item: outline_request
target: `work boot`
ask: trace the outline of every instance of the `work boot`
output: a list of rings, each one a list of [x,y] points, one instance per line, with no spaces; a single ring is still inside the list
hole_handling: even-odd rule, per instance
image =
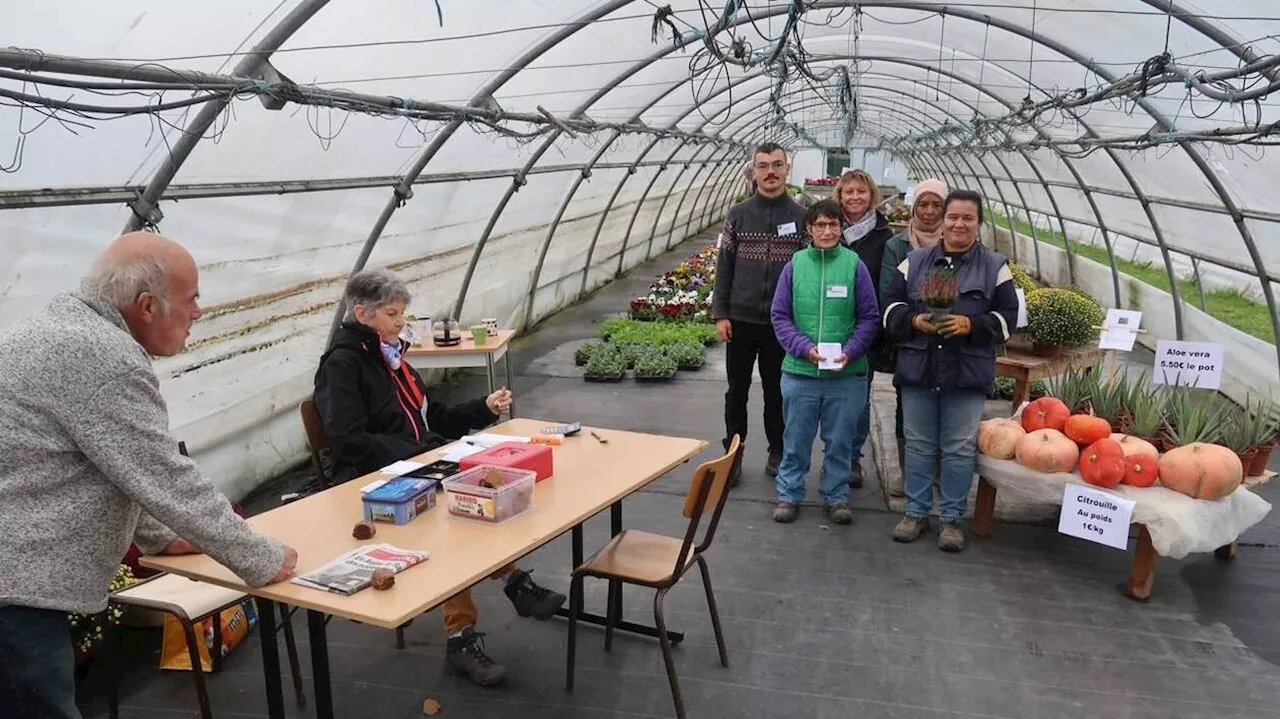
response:
[[[768,477],[773,478],[777,475],[782,457],[782,452],[771,450],[768,456],[765,472]]]
[[[827,512],[830,519],[833,523],[843,525],[851,524],[853,516],[850,508],[847,503],[841,502],[827,506]]]
[[[853,469],[849,481],[849,485],[851,488],[858,489],[863,487],[864,483],[864,472],[859,458],[854,463]]]
[[[741,479],[741,470],[742,458],[745,453],[745,442],[741,442],[738,454],[730,470],[727,486],[731,488],[737,486]],[[726,453],[730,444],[730,440],[725,440],[723,443]]]
[[[471,626],[462,630],[461,636],[449,638],[446,656],[447,667],[458,673],[464,674],[474,683],[480,686],[493,686],[504,682],[507,678],[506,668],[495,662],[485,652],[482,638],[486,635],[474,631]]]
[[[566,600],[566,596],[542,587],[533,582],[528,572],[516,569],[507,579],[503,590],[521,617],[533,616],[541,621],[553,617]]]
[[[798,506],[787,502],[778,502],[773,510],[772,517],[774,521],[781,523],[791,523],[797,518],[798,512]]]
[[[897,542],[908,543],[912,542],[919,538],[921,535],[929,530],[929,520],[925,518],[914,517],[907,515],[898,523],[893,532],[893,540]]]
[[[940,532],[938,542],[938,546],[941,550],[953,553],[963,551],[965,544],[965,537],[962,524],[957,521],[953,522],[942,522],[940,525]]]

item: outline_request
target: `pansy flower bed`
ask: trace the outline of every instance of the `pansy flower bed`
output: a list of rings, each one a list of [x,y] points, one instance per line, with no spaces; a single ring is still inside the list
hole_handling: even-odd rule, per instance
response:
[[[643,321],[683,321],[710,322],[711,297],[715,279],[716,247],[709,247],[661,275],[651,284],[647,293],[631,300],[628,314],[630,318]]]

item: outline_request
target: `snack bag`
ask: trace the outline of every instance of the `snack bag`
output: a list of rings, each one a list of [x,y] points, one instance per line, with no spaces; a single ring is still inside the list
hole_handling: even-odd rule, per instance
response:
[[[242,642],[257,624],[256,606],[249,596],[236,605],[225,609],[216,616],[207,617],[193,626],[200,638],[199,649],[201,669],[206,672],[212,671],[213,665],[211,651],[217,651],[222,658]],[[184,633],[178,620],[170,614],[164,614],[164,622],[160,669],[190,671],[192,667]],[[219,622],[220,634],[219,646],[215,646],[214,621]]]

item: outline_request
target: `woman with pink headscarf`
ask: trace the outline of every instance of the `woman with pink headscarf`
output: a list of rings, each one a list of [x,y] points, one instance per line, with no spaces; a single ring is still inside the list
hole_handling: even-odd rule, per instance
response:
[[[935,246],[941,241],[943,230],[943,203],[949,189],[941,180],[927,179],[918,184],[912,197],[912,214],[908,227],[888,240],[885,246],[878,283],[878,298],[883,304],[888,288],[911,250]],[[904,434],[900,390],[895,415],[895,433],[898,443],[899,465],[902,466]],[[896,351],[886,345],[881,345],[880,359],[892,367]]]

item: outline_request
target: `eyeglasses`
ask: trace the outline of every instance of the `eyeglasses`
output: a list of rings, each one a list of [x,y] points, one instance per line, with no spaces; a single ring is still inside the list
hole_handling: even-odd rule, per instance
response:
[[[775,161],[771,163],[764,162],[756,163],[754,166],[756,170],[762,171],[766,171],[771,169],[776,170],[783,170],[788,164],[784,161]]]
[[[811,232],[819,231],[819,230],[827,232],[832,231],[840,232],[841,226],[840,222],[822,221],[809,225]]]

